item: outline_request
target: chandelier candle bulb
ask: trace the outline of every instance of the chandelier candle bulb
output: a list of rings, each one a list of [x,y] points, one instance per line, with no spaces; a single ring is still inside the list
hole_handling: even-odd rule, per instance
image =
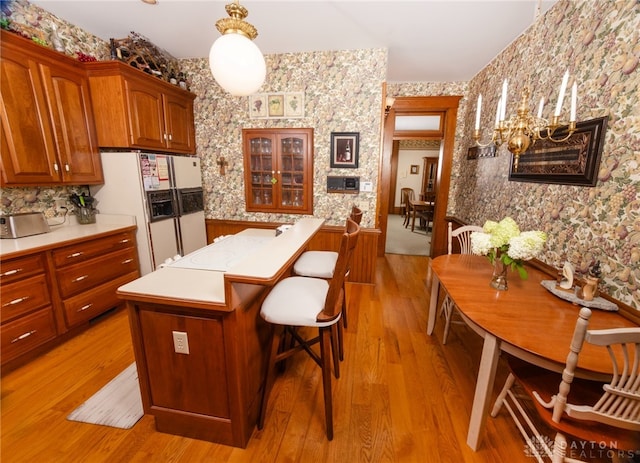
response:
[[[503,121],[505,120],[506,112],[507,94],[508,82],[506,78],[503,83],[502,90],[502,95],[501,100],[502,102],[501,107],[500,120]]]
[[[574,122],[576,121],[576,117],[577,95],[577,84],[574,80],[574,82],[572,86],[571,103],[570,116],[570,122]]]
[[[569,71],[567,70],[564,75],[563,78],[561,85],[557,103],[555,111],[554,116],[559,117],[561,113],[561,110],[568,81],[569,77]]]
[[[499,98],[496,111],[496,120],[495,124],[496,130],[499,126],[501,109],[501,104],[502,100],[503,99]]]
[[[481,111],[482,100],[482,96],[483,95],[479,94],[477,103],[477,107],[475,125],[475,130],[479,132],[480,127]]]
[[[538,118],[542,118],[543,109],[544,103],[544,97],[542,97],[539,104],[537,116]]]

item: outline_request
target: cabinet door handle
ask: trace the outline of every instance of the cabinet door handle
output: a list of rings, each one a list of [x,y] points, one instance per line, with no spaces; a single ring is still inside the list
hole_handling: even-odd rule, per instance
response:
[[[131,240],[127,239],[123,239],[118,243],[123,244],[125,244],[129,242]]]
[[[67,259],[72,258],[78,257],[82,255],[84,253],[80,252],[76,252],[66,256]]]
[[[168,138],[168,137],[167,133],[164,133],[163,137],[166,142]]]
[[[6,307],[8,306],[17,304],[25,301],[29,299],[29,296],[24,296],[26,297],[21,297],[13,300],[2,305],[2,307]]]
[[[58,172],[59,170],[58,164],[56,163],[54,163],[53,166],[55,171]]]
[[[169,141],[172,141],[172,134],[169,134]]]
[[[70,166],[67,164],[65,164],[65,170],[68,172],[70,172]]]
[[[7,276],[14,275],[24,270],[21,268],[16,268],[18,269],[13,269],[2,273],[2,276]]]
[[[128,264],[132,262],[134,260],[132,259],[127,259],[123,261],[122,264]]]
[[[88,304],[78,309],[77,312],[81,312],[86,310],[90,308],[93,304],[89,303],[91,304]]]
[[[38,331],[36,330],[32,330],[32,331],[24,333],[21,335],[17,337],[12,340],[11,341],[12,344],[16,342],[20,341],[36,333]]]
[[[82,275],[72,280],[72,282],[79,282],[87,278],[88,278],[89,275]]]

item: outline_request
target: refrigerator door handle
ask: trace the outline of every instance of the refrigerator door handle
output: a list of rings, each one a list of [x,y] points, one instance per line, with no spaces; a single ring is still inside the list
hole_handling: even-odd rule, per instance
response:
[[[179,219],[175,217],[174,222],[174,227],[177,245],[178,249],[178,253],[180,256],[184,256],[185,254],[184,250],[184,246],[182,238],[182,232]]]

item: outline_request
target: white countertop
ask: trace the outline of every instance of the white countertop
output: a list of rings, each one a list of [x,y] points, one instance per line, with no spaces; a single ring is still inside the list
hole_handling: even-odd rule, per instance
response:
[[[215,245],[223,242],[213,243],[182,258],[175,263],[152,272],[120,287],[117,292],[122,296],[131,295],[146,296],[201,303],[225,304],[224,278],[226,274],[229,279],[239,278],[244,279],[267,280],[273,278],[300,248],[316,233],[323,223],[324,219],[305,218],[300,220],[291,228],[276,237],[274,229],[247,229],[233,236],[261,238],[262,245],[257,245],[252,249],[251,253],[238,260],[233,259],[233,263],[226,272],[199,268],[185,268],[179,264],[181,260],[189,260],[190,256],[207,254],[203,250],[215,251]],[[264,238],[274,237],[270,240]],[[242,243],[241,239],[236,243]],[[244,250],[238,250],[242,254]]]
[[[50,247],[62,244],[66,242],[84,238],[88,238],[102,233],[114,231],[123,228],[136,225],[135,216],[104,214],[96,214],[96,223],[92,224],[79,224],[76,219],[75,215],[68,215],[65,223],[60,225],[55,225],[56,219],[49,219],[50,228],[50,232],[41,234],[14,239],[0,239],[0,257],[5,258],[10,258],[12,253],[30,251],[35,251],[39,248],[43,248]]]

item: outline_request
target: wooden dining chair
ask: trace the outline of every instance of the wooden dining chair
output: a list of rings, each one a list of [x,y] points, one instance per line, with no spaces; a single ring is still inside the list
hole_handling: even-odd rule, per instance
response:
[[[470,234],[474,232],[483,232],[483,227],[469,225],[459,227],[453,231],[452,223],[448,222],[448,254],[452,254],[454,250],[453,247],[454,239],[457,239],[459,249],[461,254],[472,254]],[[457,307],[447,292],[445,292],[442,304],[439,312],[440,316],[444,316],[445,322],[442,344],[446,344],[451,324],[464,324],[463,320],[454,319],[457,312]]]
[[[346,229],[342,236],[333,278],[329,279],[294,276],[283,279],[272,288],[262,304],[260,313],[263,319],[271,325],[271,345],[265,377],[261,407],[258,422],[259,430],[263,427],[270,390],[274,381],[275,364],[302,350],[306,351],[321,368],[325,411],[326,430],[328,441],[333,439],[333,423],[331,381],[331,356],[336,378],[339,377],[339,362],[336,355],[337,345],[337,329],[341,315],[344,296],[344,281],[352,254],[357,242],[360,231],[360,226],[348,218]],[[305,339],[299,327],[318,328],[317,336]],[[295,342],[290,344],[281,342],[285,333],[291,336]],[[311,347],[316,344],[320,344],[319,354]]]
[[[417,215],[420,220],[420,226],[425,228],[423,229],[428,232],[430,226],[433,222],[435,208],[436,194],[435,192],[425,192],[420,195],[422,200],[430,204],[431,205],[417,211]]]
[[[414,190],[411,188],[405,188],[400,189],[401,195],[401,205],[403,208],[403,214],[404,218],[403,225],[406,229],[410,223],[411,215],[412,212],[410,202],[412,200],[414,200],[415,196]]]
[[[600,446],[606,446],[611,456],[622,457],[612,461],[624,461],[640,449],[640,327],[594,330],[587,330],[591,313],[590,309],[582,308],[577,319],[565,366],[562,375],[509,356],[508,362],[510,374],[494,405],[491,416],[496,417],[503,405],[507,409],[524,438],[532,454],[541,462],[547,459],[554,463],[584,461],[573,457],[578,457],[593,461],[589,455],[590,447],[585,448],[584,443],[597,445],[590,450],[601,451]],[[611,358],[613,376],[606,382],[575,378],[575,370],[584,342],[603,347]],[[543,436],[527,413],[521,399],[514,389],[516,382],[532,401],[535,409],[541,420],[556,431],[554,439]],[[568,445],[567,437],[583,442],[577,445]],[[532,435],[528,434],[527,427]]]

